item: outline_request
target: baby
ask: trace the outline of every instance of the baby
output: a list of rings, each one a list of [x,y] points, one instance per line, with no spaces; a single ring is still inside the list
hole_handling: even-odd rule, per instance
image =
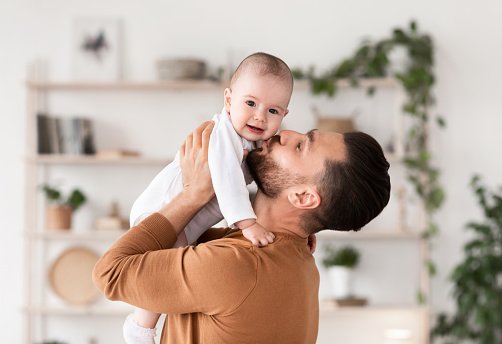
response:
[[[203,232],[224,218],[230,227],[239,228],[247,239],[257,246],[265,246],[274,241],[274,235],[258,224],[249,197],[247,186],[252,180],[244,162],[244,152],[260,147],[262,141],[275,135],[288,112],[287,108],[292,94],[293,80],[290,69],[280,58],[264,53],[256,53],[249,56],[242,61],[232,76],[229,88],[224,89],[224,109],[213,117],[215,124],[210,138],[208,160],[212,181],[216,197],[201,210],[196,215],[179,235],[174,247],[186,246],[195,242]],[[131,227],[138,224],[141,220],[171,201],[183,188],[181,171],[178,157],[161,171],[134,203],[130,216]],[[134,314],[129,315],[124,325],[124,336],[127,344],[154,344],[155,326],[160,314],[136,308]]]

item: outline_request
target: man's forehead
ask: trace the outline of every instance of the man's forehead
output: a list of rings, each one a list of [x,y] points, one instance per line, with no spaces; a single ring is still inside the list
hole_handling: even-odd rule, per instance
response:
[[[323,132],[316,130],[306,134],[312,136],[312,145],[323,152],[327,158],[332,159],[339,161],[342,161],[346,159],[346,147],[343,136],[342,134],[334,132]]]

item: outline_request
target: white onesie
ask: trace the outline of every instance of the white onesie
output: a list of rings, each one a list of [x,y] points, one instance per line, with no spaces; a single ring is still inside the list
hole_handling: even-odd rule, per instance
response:
[[[249,193],[246,185],[251,183],[252,179],[243,160],[243,149],[250,151],[255,148],[255,143],[240,137],[233,127],[227,112],[224,108],[221,113],[215,115],[212,119],[215,123],[210,138],[208,154],[208,162],[214,190],[216,197],[197,213],[184,230],[189,245],[194,242],[209,228],[223,219],[223,217],[230,227],[239,221],[247,219],[256,219],[249,197]],[[157,211],[174,198],[183,188],[181,171],[178,152],[174,161],[165,167],[152,181],[134,203],[131,210],[130,219],[131,228],[144,218],[152,213]]]

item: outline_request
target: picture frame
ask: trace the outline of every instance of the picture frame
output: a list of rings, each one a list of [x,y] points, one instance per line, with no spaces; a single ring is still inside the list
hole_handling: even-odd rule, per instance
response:
[[[73,53],[73,78],[77,81],[102,82],[112,82],[122,80],[122,36],[121,20],[112,18],[76,18],[73,23],[72,47]]]

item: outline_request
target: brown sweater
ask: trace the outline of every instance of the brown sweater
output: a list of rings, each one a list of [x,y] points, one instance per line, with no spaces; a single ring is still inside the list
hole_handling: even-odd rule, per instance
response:
[[[170,249],[176,240],[175,230],[165,217],[156,213],[146,219],[119,239],[96,264],[93,274],[95,284],[112,300],[118,300],[159,313],[169,314],[162,330],[161,343],[197,343],[214,344],[229,343],[292,344],[316,343],[319,313],[318,300],[319,274],[307,245],[307,240],[293,235],[277,233],[274,243],[264,248],[255,247],[243,237],[240,231],[229,232],[224,238],[189,247]]]

